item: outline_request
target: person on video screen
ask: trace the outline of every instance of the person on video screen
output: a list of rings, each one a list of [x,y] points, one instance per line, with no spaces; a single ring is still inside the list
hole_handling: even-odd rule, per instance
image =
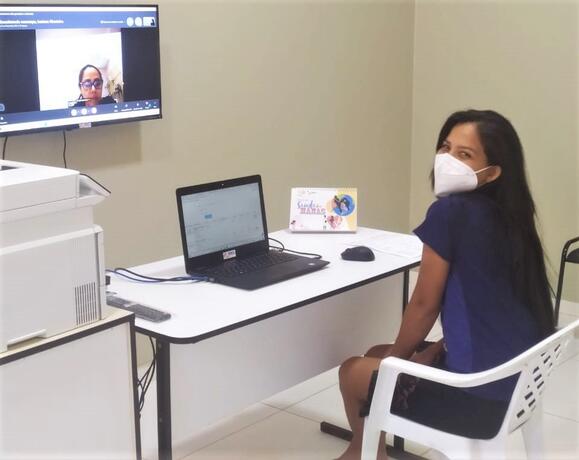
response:
[[[116,103],[115,99],[109,95],[110,96],[102,97],[103,79],[102,74],[98,68],[90,64],[84,66],[79,73],[78,83],[80,91],[80,95],[74,107],[89,107],[101,104]]]

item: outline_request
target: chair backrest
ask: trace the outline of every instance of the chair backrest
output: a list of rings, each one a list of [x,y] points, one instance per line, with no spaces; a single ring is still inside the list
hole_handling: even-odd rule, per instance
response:
[[[529,419],[541,400],[546,387],[546,383],[572,337],[575,329],[579,328],[579,319],[548,337],[513,360],[518,361],[523,358],[520,364],[521,372],[508,409],[503,425],[510,433],[518,428]]]

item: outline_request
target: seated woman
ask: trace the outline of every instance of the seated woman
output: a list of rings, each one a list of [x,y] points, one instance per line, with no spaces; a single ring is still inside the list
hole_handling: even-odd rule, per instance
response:
[[[554,331],[552,305],[541,243],[535,227],[535,206],[526,181],[522,145],[511,123],[497,112],[469,110],[452,114],[444,124],[439,135],[431,178],[437,199],[430,207],[424,222],[414,231],[424,244],[417,285],[405,311],[395,344],[374,346],[362,357],[353,357],[342,363],[339,374],[341,392],[354,439],[339,460],[360,459],[363,418],[368,412],[380,362],[384,357],[393,356],[439,367],[456,373],[468,373],[486,370],[505,362],[527,349]],[[474,438],[487,439],[494,437],[500,428],[515,382],[513,378],[469,389],[458,389],[402,375],[398,381],[391,410],[399,415],[444,431]],[[423,342],[440,313],[444,338],[439,342],[425,346]],[[387,459],[383,438],[377,458]]]
[[[78,84],[80,91],[80,95],[77,102],[74,105],[74,107],[91,107],[101,104],[116,103],[115,99],[110,96],[102,97],[103,78],[100,70],[96,67],[90,64],[85,66],[79,71]]]

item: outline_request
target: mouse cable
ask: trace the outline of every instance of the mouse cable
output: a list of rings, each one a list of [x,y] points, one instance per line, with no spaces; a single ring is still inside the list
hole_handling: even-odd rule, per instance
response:
[[[151,383],[154,377],[156,368],[157,354],[155,345],[151,337],[149,335],[149,340],[152,348],[153,356],[152,360],[142,377],[138,379],[137,385],[139,393],[138,400],[138,408],[139,416],[140,418],[145,402],[145,397]]]
[[[313,253],[303,252],[292,250],[285,248],[285,245],[280,241],[276,239],[269,237],[268,236],[269,240],[270,240],[280,245],[279,247],[275,246],[268,246],[272,249],[276,249],[281,251],[299,255],[308,256],[315,259],[321,259],[323,255]]]
[[[4,139],[2,153],[2,160],[5,160],[6,149],[8,138],[8,136],[5,136]]]
[[[188,282],[211,281],[211,278],[207,276],[191,276],[187,275],[168,278],[150,277],[152,276],[143,275],[122,267],[118,267],[114,269],[107,269],[106,272],[115,274],[117,275],[133,281],[145,283],[179,282]]]

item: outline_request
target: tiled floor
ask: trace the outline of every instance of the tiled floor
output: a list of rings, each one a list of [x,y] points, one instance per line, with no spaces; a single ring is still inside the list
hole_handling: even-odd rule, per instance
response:
[[[346,421],[337,384],[337,368],[263,401],[230,418],[208,428],[196,437],[195,446],[189,454],[179,456],[184,460],[241,460],[250,459],[285,460],[334,459],[346,448],[346,442],[319,432],[319,422],[324,420],[347,427]],[[544,402],[546,445],[549,460],[579,458],[579,334],[572,344],[564,360],[555,371],[545,396]],[[521,436],[516,432],[509,440],[509,459],[526,458]],[[579,305],[575,304],[562,305],[561,324],[566,324],[579,318]],[[429,458],[433,455],[427,448],[407,441],[406,446],[409,452]],[[430,338],[440,337],[440,329],[435,327]]]

